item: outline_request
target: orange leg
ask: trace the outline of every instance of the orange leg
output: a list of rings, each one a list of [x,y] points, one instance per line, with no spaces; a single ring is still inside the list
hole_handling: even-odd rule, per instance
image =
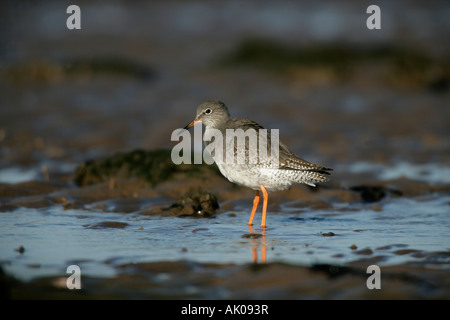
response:
[[[262,189],[263,197],[263,207],[262,216],[261,227],[264,228],[266,227],[266,217],[268,198],[268,193],[264,186],[262,185],[260,185],[261,191]]]
[[[253,206],[250,218],[248,224],[250,226],[251,226],[254,218],[254,216],[258,206],[260,198],[259,195],[259,190],[257,190],[256,193],[255,197],[253,201]]]
[[[267,243],[265,235],[266,233],[265,229],[263,229],[262,232],[263,237],[262,238],[262,258],[261,263],[265,264],[266,262],[266,255]]]

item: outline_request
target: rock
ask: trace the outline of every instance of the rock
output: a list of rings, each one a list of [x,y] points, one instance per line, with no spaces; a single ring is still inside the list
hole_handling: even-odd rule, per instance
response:
[[[104,159],[90,160],[80,164],[76,170],[74,181],[79,186],[83,186],[95,184],[100,182],[109,181],[112,189],[114,188],[115,181],[126,178],[137,178],[142,179],[154,186],[162,182],[171,179],[177,173],[183,174],[187,177],[197,174],[201,176],[206,176],[211,177],[211,174],[220,174],[216,166],[204,164],[199,165],[189,164],[182,164],[178,165],[174,164],[171,158],[171,150],[160,149],[148,151],[138,149],[130,152],[118,153]]]
[[[351,190],[359,192],[361,196],[362,201],[368,203],[380,201],[382,199],[388,194],[392,194],[396,196],[401,196],[402,192],[382,186],[355,186],[350,188]]]
[[[241,236],[241,238],[248,239],[257,239],[263,237],[263,235],[262,234],[254,233],[246,233]]]

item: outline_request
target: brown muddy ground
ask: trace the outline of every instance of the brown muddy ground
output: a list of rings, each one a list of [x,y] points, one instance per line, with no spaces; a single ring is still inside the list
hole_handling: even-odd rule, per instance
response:
[[[370,31],[365,27],[366,10],[351,2],[279,2],[264,6],[252,1],[215,4],[200,1],[152,3],[82,2],[82,30],[70,31],[65,27],[67,4],[58,0],[35,3],[2,3],[0,86],[0,191],[2,295],[9,298],[128,299],[448,299],[450,295],[450,248],[448,237],[450,222],[450,114],[449,101],[450,61],[448,4],[438,1],[382,3],[382,30]],[[208,99],[220,99],[228,105],[233,116],[252,118],[268,128],[279,128],[282,141],[304,159],[334,168],[331,181],[316,188],[300,186],[270,195],[267,231],[246,227],[253,191],[230,184],[212,165],[172,165],[169,152],[177,142],[170,139],[173,129],[183,127],[193,119],[197,104]],[[82,291],[67,290],[65,268],[72,263],[82,266]],[[381,290],[369,290],[366,285],[368,265],[381,266]]]

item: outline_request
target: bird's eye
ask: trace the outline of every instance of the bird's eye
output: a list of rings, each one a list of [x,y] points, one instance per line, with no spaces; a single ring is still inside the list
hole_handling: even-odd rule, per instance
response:
[[[209,108],[205,110],[205,114],[209,114],[213,111]]]

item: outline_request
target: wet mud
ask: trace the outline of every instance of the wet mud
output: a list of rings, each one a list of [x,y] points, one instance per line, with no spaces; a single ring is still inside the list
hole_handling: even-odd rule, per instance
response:
[[[447,299],[449,282],[448,271],[440,270],[431,270],[424,276],[422,268],[407,265],[393,266],[384,268],[381,290],[368,290],[366,286],[367,274],[366,269],[350,266],[344,267],[324,264],[307,267],[276,263],[261,265],[202,264],[185,261],[169,262],[142,263],[120,266],[118,275],[113,278],[103,278],[87,277],[83,278],[84,289],[77,291],[66,290],[66,274],[36,279],[27,285],[4,276],[2,281],[14,299],[34,299],[39,292],[41,299],[247,299],[399,299]]]

